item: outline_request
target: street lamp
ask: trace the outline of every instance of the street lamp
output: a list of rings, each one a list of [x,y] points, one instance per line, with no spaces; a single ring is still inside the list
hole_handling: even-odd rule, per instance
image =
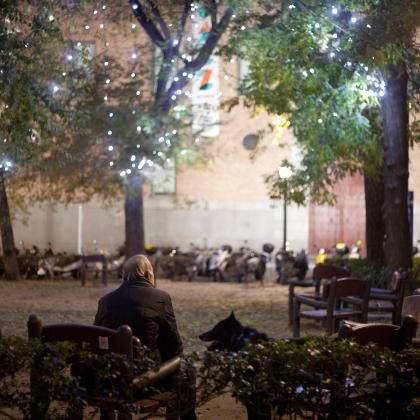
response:
[[[287,231],[287,197],[288,189],[287,180],[291,177],[292,173],[291,169],[289,167],[285,166],[280,166],[278,169],[278,173],[281,180],[284,181],[284,190],[283,195],[284,193],[283,214],[283,251],[286,251]]]

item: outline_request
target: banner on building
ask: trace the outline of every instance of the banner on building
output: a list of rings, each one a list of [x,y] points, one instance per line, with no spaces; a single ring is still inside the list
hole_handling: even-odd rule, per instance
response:
[[[205,137],[218,137],[220,133],[219,98],[219,64],[217,56],[212,55],[204,66],[194,75],[192,85],[193,131]],[[196,46],[200,47],[206,42],[212,27],[211,17],[208,15],[204,6],[200,4],[196,17],[193,22],[193,39]]]

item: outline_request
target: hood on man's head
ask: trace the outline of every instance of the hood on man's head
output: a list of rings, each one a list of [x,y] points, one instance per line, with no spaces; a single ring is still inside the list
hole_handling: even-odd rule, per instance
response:
[[[123,267],[123,281],[128,282],[137,280],[141,279],[145,279],[154,285],[154,275],[152,266],[150,262],[146,256],[139,254],[131,257],[124,262]]]

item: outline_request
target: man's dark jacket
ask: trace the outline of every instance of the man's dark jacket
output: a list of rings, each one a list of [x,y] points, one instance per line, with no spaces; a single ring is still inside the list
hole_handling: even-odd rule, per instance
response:
[[[142,344],[153,350],[158,350],[162,361],[166,361],[172,357],[181,353],[183,349],[177,326],[170,296],[167,292],[156,288],[145,279],[140,278],[129,282],[125,282],[117,289],[101,298],[98,305],[98,310],[95,319],[95,325],[116,329],[125,324],[130,326],[134,335],[140,339]]]

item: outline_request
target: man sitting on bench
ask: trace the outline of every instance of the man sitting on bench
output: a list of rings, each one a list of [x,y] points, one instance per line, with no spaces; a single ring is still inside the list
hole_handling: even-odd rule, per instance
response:
[[[183,350],[182,342],[178,330],[170,296],[167,292],[156,288],[153,270],[152,266],[145,255],[137,255],[128,259],[123,265],[123,282],[120,287],[100,299],[94,324],[113,329],[117,329],[122,325],[130,326],[134,335],[140,339],[142,344],[150,350],[158,353],[163,363],[173,357],[181,354]],[[159,385],[166,390],[177,388],[183,390],[180,396],[180,419],[185,420],[195,420],[195,375],[192,367],[184,363],[177,374],[162,381]],[[102,419],[106,419],[107,415],[102,413]]]

